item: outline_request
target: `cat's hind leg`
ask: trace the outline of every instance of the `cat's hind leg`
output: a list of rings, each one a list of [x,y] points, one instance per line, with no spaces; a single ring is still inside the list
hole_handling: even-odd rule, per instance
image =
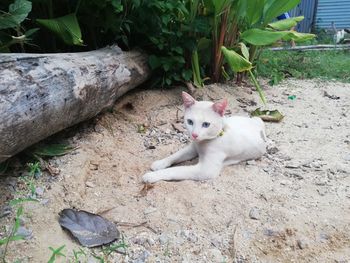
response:
[[[163,159],[156,161],[151,165],[151,170],[155,171],[167,168],[174,164],[190,160],[198,156],[198,154],[192,142],[190,145],[188,145],[182,149],[181,149],[173,154]]]

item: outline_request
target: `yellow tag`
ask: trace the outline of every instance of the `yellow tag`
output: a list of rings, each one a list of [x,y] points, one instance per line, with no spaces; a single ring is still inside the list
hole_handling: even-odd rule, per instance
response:
[[[223,130],[219,133],[218,137],[219,135],[220,137],[224,135],[224,131]]]

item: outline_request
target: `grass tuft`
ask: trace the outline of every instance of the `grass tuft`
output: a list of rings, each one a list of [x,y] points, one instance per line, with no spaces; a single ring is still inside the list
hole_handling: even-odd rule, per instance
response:
[[[328,80],[338,80],[338,81],[350,83],[350,50],[338,51],[334,50],[320,51],[276,51],[264,50],[257,62],[257,71],[259,76],[271,79],[269,84],[273,85],[278,83],[285,78],[292,77],[300,79],[307,79],[318,78]]]

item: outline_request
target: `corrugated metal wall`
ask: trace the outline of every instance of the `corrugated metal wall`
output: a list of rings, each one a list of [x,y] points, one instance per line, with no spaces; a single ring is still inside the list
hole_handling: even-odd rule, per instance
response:
[[[315,0],[302,0],[296,7],[289,12],[292,18],[293,17],[300,16],[304,16],[304,20],[298,23],[295,29],[299,32],[310,33],[313,27],[314,17],[316,6],[317,1]]]
[[[316,13],[315,24],[317,28],[328,29],[332,29],[332,22],[334,22],[336,28],[339,29],[350,28],[350,0],[318,0],[317,11]]]

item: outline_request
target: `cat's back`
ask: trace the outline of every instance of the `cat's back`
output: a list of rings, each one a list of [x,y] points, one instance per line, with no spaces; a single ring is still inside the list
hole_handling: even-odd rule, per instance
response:
[[[248,130],[254,131],[254,130],[258,131],[266,129],[264,123],[260,118],[256,117],[251,117],[253,118],[242,116],[233,116],[226,119],[226,125],[230,128],[235,129],[233,130],[240,131],[238,130],[245,132]]]

